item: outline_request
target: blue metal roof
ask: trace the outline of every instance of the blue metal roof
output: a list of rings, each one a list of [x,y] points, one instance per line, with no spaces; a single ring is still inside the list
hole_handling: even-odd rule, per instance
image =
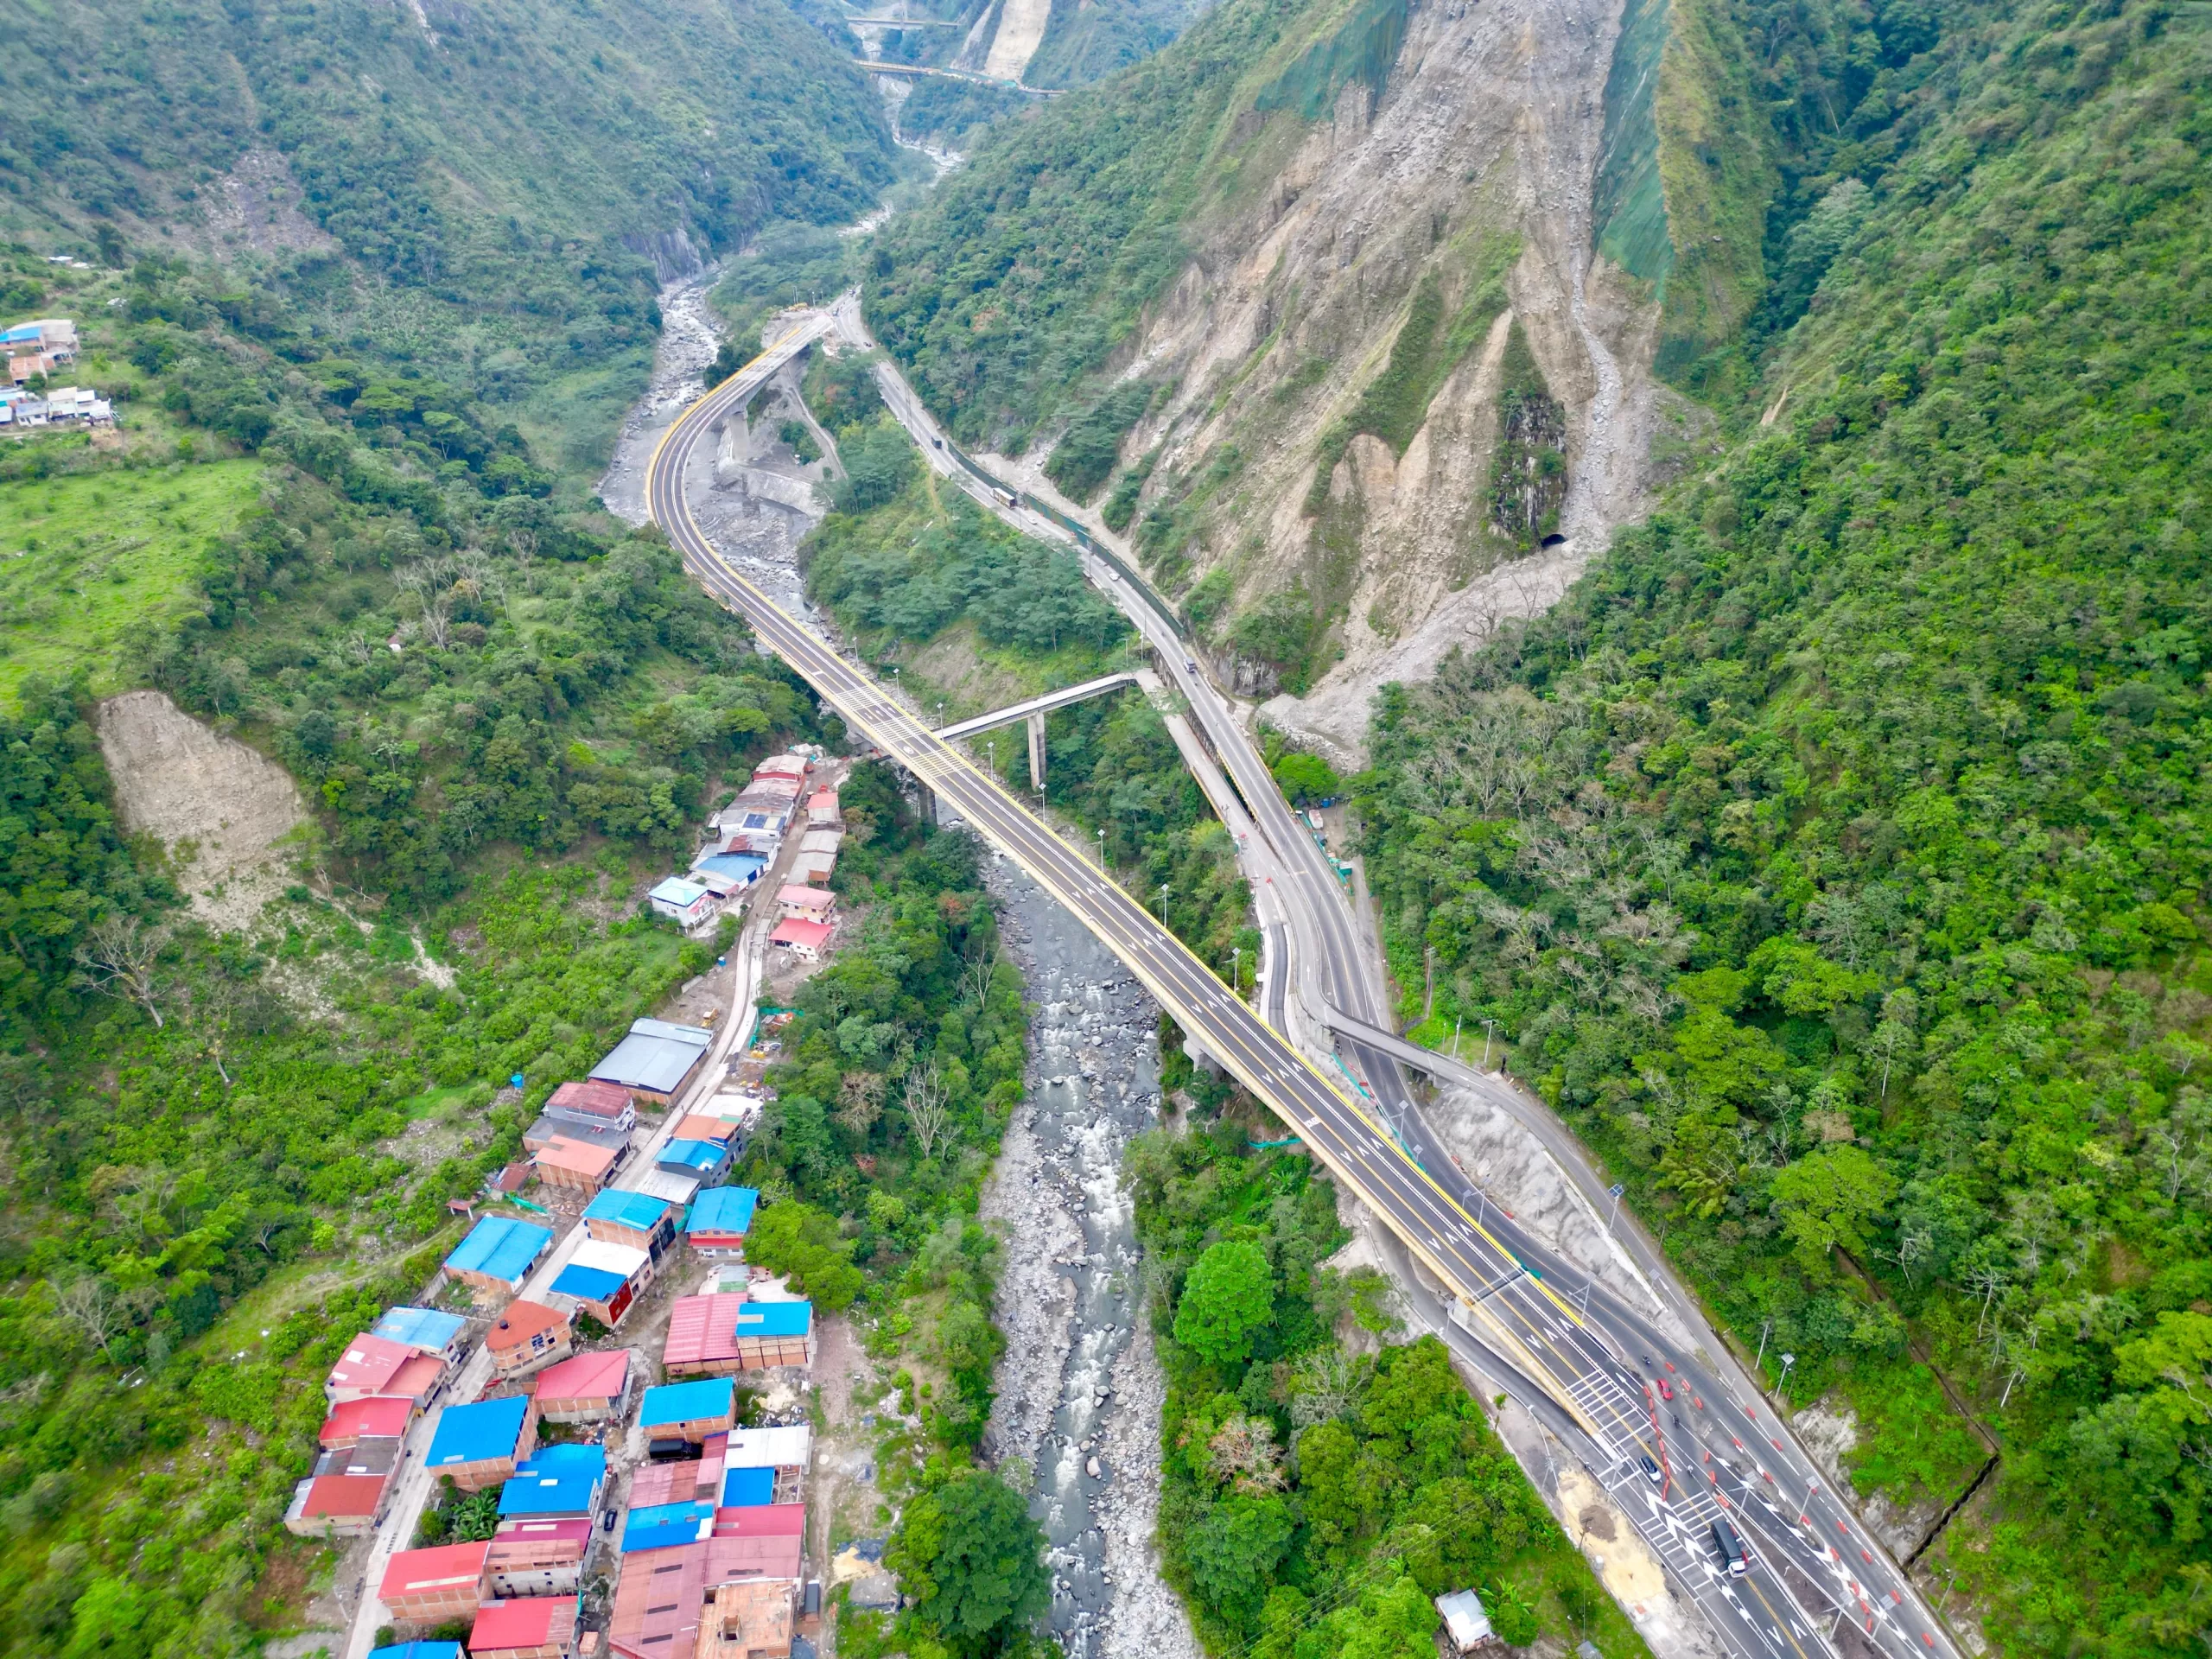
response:
[[[582,1211],[586,1220],[601,1219],[647,1233],[660,1221],[669,1207],[668,1201],[634,1191],[610,1188],[602,1190]]]
[[[532,1264],[550,1245],[554,1236],[550,1230],[505,1217],[486,1216],[446,1260],[448,1269],[483,1273],[510,1284],[519,1285]]]
[[[737,1335],[763,1337],[804,1336],[811,1328],[811,1302],[801,1301],[748,1302],[739,1306],[734,1324]]]
[[[734,1381],[724,1376],[657,1386],[645,1389],[639,1420],[641,1426],[647,1427],[709,1419],[730,1414],[734,1403]]]
[[[671,1140],[658,1156],[657,1162],[663,1166],[675,1166],[697,1172],[709,1171],[719,1166],[728,1156],[728,1148],[716,1143],[683,1139]]]
[[[550,1287],[553,1292],[589,1301],[600,1302],[616,1293],[627,1282],[623,1274],[572,1262],[561,1271]]]
[[[775,1471],[771,1467],[729,1469],[725,1476],[721,1503],[726,1508],[765,1506],[772,1503]]]
[[[695,866],[695,871],[709,871],[735,879],[751,881],[766,869],[768,861],[756,853],[716,853],[701,860]]]
[[[462,1316],[434,1309],[397,1306],[387,1311],[372,1329],[371,1334],[384,1339],[434,1352],[443,1351],[461,1333],[465,1323]]]
[[[664,879],[652,889],[650,897],[685,908],[708,896],[708,890],[702,886],[677,876],[671,876]]]
[[[459,1642],[420,1640],[376,1648],[368,1655],[368,1659],[460,1659],[462,1650]]]
[[[746,1187],[726,1187],[709,1190],[700,1194],[691,1209],[685,1228],[687,1233],[721,1233],[742,1235],[748,1231],[759,1199],[758,1190]]]
[[[548,1447],[534,1458],[518,1465],[515,1475],[503,1487],[498,1512],[504,1516],[589,1515],[594,1509],[605,1471],[605,1454],[602,1447],[564,1445]]]
[[[626,1523],[620,1553],[623,1554],[702,1541],[711,1535],[715,1506],[707,1501],[657,1505],[631,1511]]]
[[[530,1402],[518,1396],[448,1407],[441,1413],[424,1465],[433,1471],[448,1465],[487,1461],[512,1456],[518,1448]]]

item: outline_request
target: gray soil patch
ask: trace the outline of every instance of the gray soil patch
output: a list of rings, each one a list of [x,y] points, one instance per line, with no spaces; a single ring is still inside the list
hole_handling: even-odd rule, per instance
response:
[[[98,709],[98,730],[124,828],[160,840],[177,861],[194,915],[219,931],[249,928],[264,905],[297,879],[285,839],[308,821],[304,804],[294,780],[280,766],[241,742],[219,734],[181,710],[162,692],[137,690],[108,700]]]

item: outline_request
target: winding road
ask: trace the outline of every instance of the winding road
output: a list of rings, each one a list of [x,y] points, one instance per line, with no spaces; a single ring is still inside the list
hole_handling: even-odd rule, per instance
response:
[[[689,496],[718,419],[832,327],[864,342],[854,296],[815,314],[677,420],[649,465],[645,502],[697,580],[733,609],[847,721],[1039,882],[1133,970],[1188,1036],[1262,1100],[1375,1212],[1446,1293],[1452,1337],[1573,1446],[1733,1655],[1792,1659],[1829,1654],[1955,1654],[1955,1648],[1898,1568],[1830,1493],[1785,1430],[1740,1376],[1724,1382],[1704,1348],[1681,1352],[1654,1312],[1629,1307],[1530,1240],[1457,1169],[1430,1135],[1391,1052],[1377,972],[1367,962],[1333,868],[1282,800],[1256,751],[1166,621],[1160,601],[1103,559],[1087,559],[1092,575],[1153,643],[1265,844],[1250,848],[1274,966],[1266,1001],[1280,1021],[1294,976],[1299,1003],[1351,1017],[1342,1053],[1366,1080],[1348,1093],[1090,861],[725,560],[692,515]],[[957,476],[945,438],[900,377],[880,369],[887,402],[937,469]],[[1752,1542],[1747,1571],[1732,1574],[1717,1560],[1711,1523],[1725,1516]],[[1030,533],[1067,538],[1012,495],[974,486],[976,498]]]

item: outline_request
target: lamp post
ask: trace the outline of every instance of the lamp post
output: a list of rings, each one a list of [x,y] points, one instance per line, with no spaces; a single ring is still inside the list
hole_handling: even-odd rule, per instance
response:
[[[1232,946],[1232,990],[1241,996],[1241,946]]]
[[[1159,915],[1164,921],[1170,890],[1170,884],[1163,881],[1159,887],[1160,901]]]
[[[1606,1225],[1608,1235],[1611,1233],[1620,1201],[1624,1191],[1624,1184],[1616,1182],[1609,1189],[1612,1200]]]
[[[1105,872],[1107,866],[1104,848],[1105,829],[1102,826],[1096,831],[1100,866],[1102,874]]]
[[[1777,1392],[1783,1392],[1786,1386],[1786,1380],[1790,1368],[1794,1365],[1796,1357],[1794,1354],[1784,1352],[1780,1357],[1783,1363],[1783,1370],[1777,1386]]]

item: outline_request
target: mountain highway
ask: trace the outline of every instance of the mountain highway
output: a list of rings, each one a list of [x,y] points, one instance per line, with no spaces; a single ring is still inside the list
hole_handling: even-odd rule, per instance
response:
[[[828,315],[818,312],[677,419],[649,467],[646,503],[698,581],[752,623],[760,639],[811,683],[830,707],[1048,889],[1134,970],[1184,1030],[1281,1118],[1449,1292],[1452,1326],[1482,1354],[1534,1389],[1732,1654],[1808,1659],[1817,1652],[1951,1653],[1950,1646],[1895,1568],[1805,1470],[1787,1466],[1788,1434],[1738,1404],[1697,1355],[1673,1351],[1656,1321],[1556,1263],[1464,1177],[1428,1135],[1392,1056],[1354,1037],[1344,1046],[1370,1083],[1348,1093],[1259,1016],[1097,868],[724,560],[691,515],[687,500],[694,463],[713,424],[822,333]],[[1169,632],[1161,654],[1275,857],[1274,907],[1285,917],[1300,978],[1379,1032],[1375,992],[1332,868],[1290,813],[1249,741]],[[1754,1545],[1747,1572],[1732,1575],[1718,1566],[1709,1523],[1726,1514]],[[909,392],[892,404],[935,463],[944,442]],[[1168,632],[1154,611],[1109,570],[1108,589],[1147,631]]]

